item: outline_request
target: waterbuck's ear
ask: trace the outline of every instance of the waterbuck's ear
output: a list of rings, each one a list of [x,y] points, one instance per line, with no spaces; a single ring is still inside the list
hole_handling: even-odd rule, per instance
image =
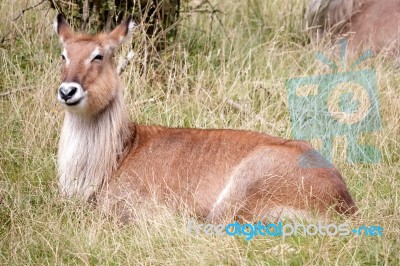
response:
[[[61,44],[62,43],[66,41],[73,36],[73,32],[71,28],[67,22],[62,14],[58,14],[57,17],[56,17],[53,25],[54,29],[59,36]]]
[[[137,26],[135,22],[133,20],[131,15],[129,15],[127,19],[117,26],[114,30],[109,33],[109,39],[111,43],[112,48],[115,48],[122,44],[126,37],[130,35],[136,27]]]

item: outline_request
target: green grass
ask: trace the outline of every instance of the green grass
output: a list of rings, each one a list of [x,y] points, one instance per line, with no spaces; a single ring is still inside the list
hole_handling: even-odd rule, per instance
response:
[[[360,217],[355,221],[344,221],[354,225],[379,225],[384,228],[384,237],[326,236],[277,238],[257,237],[250,241],[235,237],[190,236],[187,231],[188,215],[174,213],[167,209],[154,216],[143,213],[143,219],[134,224],[122,226],[115,221],[84,204],[62,199],[58,193],[55,163],[63,111],[56,101],[56,90],[59,82],[60,48],[51,26],[55,13],[44,4],[33,10],[28,11],[18,20],[12,21],[26,5],[26,1],[4,1],[0,2],[0,37],[10,31],[9,40],[0,45],[0,222],[0,265],[52,264],[157,264],[200,265],[228,264],[349,265],[400,264],[400,127],[398,118],[400,114],[400,79],[394,62],[378,57],[366,61],[357,68],[373,68],[377,71],[380,106],[383,127],[380,132],[364,134],[361,138],[377,146],[382,154],[382,162],[370,165],[348,164],[345,160],[345,138],[338,138],[333,146],[334,162],[341,171],[360,210]],[[252,1],[217,1],[222,24],[208,14],[194,14],[182,22],[176,44],[147,61],[140,51],[145,44],[139,31],[135,36],[137,56],[123,74],[124,93],[131,118],[139,123],[189,127],[249,129],[289,138],[291,133],[285,82],[288,78],[329,73],[330,69],[314,59],[316,52],[322,50],[338,63],[337,50],[311,44],[302,26],[306,0]],[[240,104],[241,108],[233,106],[231,101]]]

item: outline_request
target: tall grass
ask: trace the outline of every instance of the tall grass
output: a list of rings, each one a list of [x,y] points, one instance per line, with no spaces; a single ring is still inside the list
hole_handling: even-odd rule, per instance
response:
[[[181,265],[228,264],[322,264],[355,265],[400,264],[400,166],[400,124],[400,95],[398,70],[392,61],[377,57],[364,62],[359,68],[373,68],[377,71],[380,108],[383,125],[382,131],[366,134],[361,137],[379,148],[383,158],[379,164],[348,164],[345,159],[346,139],[337,137],[333,151],[334,162],[342,172],[350,190],[360,209],[360,217],[354,221],[343,221],[354,225],[379,225],[384,228],[384,237],[355,236],[336,237],[322,236],[307,237],[295,236],[285,239],[270,237],[256,237],[249,242],[240,237],[211,237],[204,235],[194,236],[188,234],[187,226],[190,216],[172,212],[167,208],[151,217],[143,211],[143,218],[134,224],[123,226],[84,204],[62,199],[58,194],[55,166],[58,139],[64,112],[56,101],[60,64],[60,48],[51,26],[55,13],[44,4],[26,12],[13,22],[23,8],[40,1],[19,1],[3,0],[0,4],[0,37],[10,32],[0,48],[0,265],[52,264],[177,264]],[[139,123],[186,127],[250,129],[287,138],[291,137],[289,113],[285,85],[287,78],[328,73],[329,69],[315,60],[315,52],[323,49],[334,61],[339,62],[334,50],[310,43],[303,29],[304,0],[250,0],[246,1],[213,1],[223,13],[207,14],[193,14],[183,21],[175,44],[149,61],[139,50],[133,62],[122,75],[124,94],[131,118]],[[144,46],[143,37],[139,31],[134,38],[138,50]]]

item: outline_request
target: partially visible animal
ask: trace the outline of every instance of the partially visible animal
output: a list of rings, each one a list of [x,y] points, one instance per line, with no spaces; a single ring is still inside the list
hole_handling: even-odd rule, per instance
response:
[[[355,214],[357,208],[339,171],[324,159],[306,142],[283,139],[255,132],[223,129],[208,129],[172,128],[142,125],[130,121],[124,102],[120,83],[113,57],[116,50],[135,27],[130,17],[111,32],[94,35],[74,33],[62,15],[58,15],[54,26],[63,47],[61,83],[58,89],[58,100],[66,109],[58,153],[58,164],[59,182],[62,193],[67,197],[81,199],[95,203],[102,209],[115,211],[116,215],[124,220],[134,219],[134,208],[140,208],[154,195],[162,202],[171,204],[176,207],[182,204],[199,216],[214,222],[227,219],[260,220],[266,217],[278,218],[285,214],[303,212],[325,214],[331,209],[342,214]]]
[[[348,39],[348,49],[353,55],[366,49],[370,49],[376,53],[382,52],[394,56],[398,56],[400,51],[400,0],[310,0],[306,14],[307,28],[312,31],[314,38],[320,39],[327,38],[334,41],[343,38]]]

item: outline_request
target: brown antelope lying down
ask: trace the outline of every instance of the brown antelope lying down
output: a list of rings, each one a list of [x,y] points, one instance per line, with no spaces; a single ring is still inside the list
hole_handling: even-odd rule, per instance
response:
[[[282,214],[299,211],[316,212],[324,215],[330,207],[340,213],[353,214],[357,209],[338,170],[324,160],[305,142],[284,139],[254,132],[222,129],[208,130],[139,125],[130,121],[124,103],[119,78],[113,60],[114,52],[133,28],[134,24],[129,18],[109,33],[103,33],[93,36],[82,33],[74,34],[62,15],[58,15],[55,26],[63,47],[62,82],[58,90],[58,101],[65,107],[66,113],[59,146],[58,165],[61,189],[64,195],[94,202],[102,209],[113,210],[124,219],[130,218],[131,210],[155,195],[163,203],[187,207],[199,216],[215,222],[224,219],[261,219],[270,216],[277,218]],[[302,167],[302,160],[312,166]]]
[[[308,27],[312,27],[313,31],[318,38],[324,37],[327,35],[336,39],[344,37],[349,40],[349,51],[352,53],[366,49],[371,49],[376,52],[385,51],[392,55],[399,55],[400,46],[400,0],[311,0],[309,4],[306,16]]]

